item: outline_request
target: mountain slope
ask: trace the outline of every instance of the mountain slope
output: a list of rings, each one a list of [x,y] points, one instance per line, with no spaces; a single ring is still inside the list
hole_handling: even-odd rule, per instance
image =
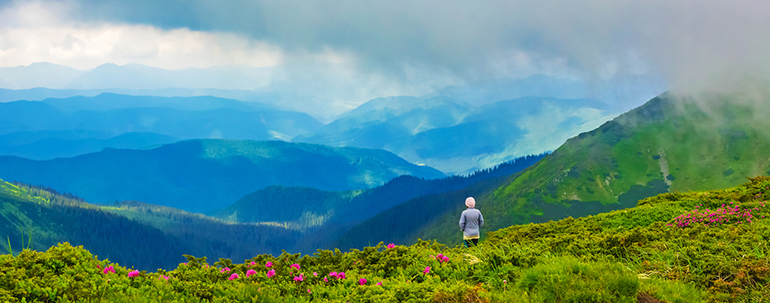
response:
[[[32,184],[43,184],[61,191],[74,192],[91,202],[104,203],[120,200],[136,200],[154,204],[174,207],[195,212],[205,212],[221,208],[253,191],[270,185],[305,186],[328,190],[344,190],[366,188],[380,185],[398,176],[408,174],[423,178],[438,178],[444,175],[435,169],[413,165],[391,153],[381,150],[372,150],[353,148],[333,148],[319,145],[273,141],[247,141],[206,139],[184,141],[147,150],[125,150],[107,149],[103,151],[71,158],[38,161],[6,156],[0,157],[0,174],[3,178]]]
[[[498,189],[484,201],[489,213],[491,229],[517,223],[538,222],[578,215],[585,215],[634,205],[638,200],[664,192],[697,190],[733,186],[741,183],[746,176],[770,175],[770,160],[764,152],[770,148],[770,134],[765,131],[769,123],[757,113],[766,112],[768,101],[754,102],[745,95],[714,95],[695,99],[664,94],[590,132],[584,133],[569,140],[557,150]]]
[[[244,259],[257,252],[276,254],[298,239],[298,232],[274,225],[240,224],[226,223],[197,214],[136,202],[125,202],[108,206],[92,205],[72,195],[61,194],[48,188],[36,187],[22,184],[16,185],[0,181],[0,235],[7,235],[14,252],[29,247],[39,250],[64,242],[83,246],[101,257],[123,264],[131,264],[141,270],[170,269],[185,261],[183,254],[202,256]],[[3,241],[4,251],[8,251],[7,242]]]

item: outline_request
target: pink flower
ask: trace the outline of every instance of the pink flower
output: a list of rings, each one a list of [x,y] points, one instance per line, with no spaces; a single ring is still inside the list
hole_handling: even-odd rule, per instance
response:
[[[167,282],[169,278],[170,277],[163,275],[162,275],[158,277],[159,281],[161,279],[165,279]]]
[[[309,294],[312,293],[310,289],[307,289],[307,291]]]
[[[185,262],[183,263],[181,263],[181,265],[185,265],[186,267],[187,263]]]
[[[382,286],[382,282],[381,281],[375,284],[378,286]]]
[[[387,245],[387,248],[390,249],[395,248],[395,244],[391,243]]]
[[[264,265],[268,268],[272,267],[273,263],[269,261]]]
[[[304,278],[303,274],[298,275],[300,276],[296,276],[292,279],[294,279],[294,281],[300,282],[304,280]]]
[[[327,277],[324,277],[323,281],[324,279],[324,282],[328,282],[328,281]]]
[[[317,277],[318,276],[317,272],[313,272],[313,276]]]
[[[329,272],[329,276],[337,277],[335,276],[337,276],[337,272],[331,272],[330,274]]]
[[[343,272],[339,272],[336,277],[339,279],[345,279],[346,277],[345,273]]]
[[[129,278],[138,277],[139,275],[139,271],[137,270],[136,270],[129,272],[128,275]]]
[[[233,273],[228,279],[229,280],[233,280],[239,278],[239,275],[237,273]]]
[[[359,285],[365,285],[367,282],[368,281],[364,278],[361,278],[359,281]]]
[[[226,267],[226,268],[221,269],[220,272],[223,273],[226,271],[230,271],[231,269]]]
[[[96,265],[97,268],[101,269],[100,265]]]
[[[270,278],[274,276],[275,276],[275,270],[271,270],[267,272],[267,277]]]
[[[253,266],[257,264],[255,263],[257,262],[251,261],[249,266]]]
[[[291,268],[297,268],[295,269],[300,270],[300,265],[299,265],[295,263],[295,264],[290,265]]]
[[[246,274],[246,276],[247,278],[251,276],[252,275],[256,274],[258,273],[254,270],[249,269]]]
[[[443,256],[442,261],[444,262],[448,262],[449,260],[449,258],[445,256]]]
[[[507,280],[504,280],[501,282],[506,283],[507,283]]]
[[[431,269],[429,266],[426,266],[425,270],[423,272],[424,275],[429,273]]]
[[[113,273],[115,273],[114,267],[113,266],[109,266],[104,268],[103,273],[106,274],[110,272]]]

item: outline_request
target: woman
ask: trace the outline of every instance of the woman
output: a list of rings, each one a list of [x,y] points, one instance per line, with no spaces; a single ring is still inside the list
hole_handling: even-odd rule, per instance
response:
[[[462,212],[459,223],[460,227],[463,232],[463,237],[467,247],[469,247],[477,245],[480,234],[480,226],[482,226],[484,222],[481,212],[475,208],[475,199],[472,197],[468,197],[465,202],[467,209]]]

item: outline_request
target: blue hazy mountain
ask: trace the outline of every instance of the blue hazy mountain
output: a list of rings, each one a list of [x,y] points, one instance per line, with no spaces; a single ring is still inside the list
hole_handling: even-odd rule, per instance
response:
[[[249,193],[271,185],[300,186],[329,190],[347,190],[374,187],[401,175],[408,175],[431,179],[445,176],[441,172],[429,167],[414,165],[387,151],[355,148],[336,148],[319,145],[276,141],[249,141],[208,139],[183,141],[146,150],[129,150],[107,149],[100,152],[68,158],[40,161],[8,156],[0,156],[0,175],[3,179],[35,184],[43,184],[63,192],[73,192],[93,203],[106,203],[122,200],[134,200],[196,212],[204,212],[223,208]]]
[[[515,79],[504,79],[450,86],[429,94],[424,97],[444,96],[478,106],[493,103],[499,101],[516,99],[526,97],[537,97],[561,99],[591,99],[603,102],[614,111],[619,113],[624,112],[641,105],[648,100],[665,91],[667,86],[661,77],[651,74],[629,75],[618,75],[605,79],[596,78],[587,80],[581,80],[549,76],[541,74],[536,74],[525,78]]]
[[[613,113],[609,111],[604,103],[589,99],[562,99],[531,97],[501,101],[479,107],[464,117],[455,125],[427,130],[410,137],[388,143],[383,148],[415,163],[422,163],[446,172],[466,173],[485,168],[525,155],[539,153],[555,149],[567,139],[581,132],[592,129],[613,117]]]
[[[381,148],[391,142],[409,137],[426,130],[454,125],[464,116],[473,110],[472,106],[448,98],[440,97],[425,99],[414,97],[390,97],[374,99],[363,104],[343,117],[329,124],[310,134],[297,136],[292,141],[325,144],[335,146],[351,146],[369,148]]]
[[[289,140],[297,135],[310,132],[322,126],[320,122],[306,114],[278,109],[273,105],[211,97],[163,97],[118,95],[105,93],[94,97],[74,97],[62,99],[46,99],[42,101],[20,101],[0,103],[0,154],[13,155],[34,159],[49,159],[57,157],[67,157],[89,152],[95,152],[107,147],[120,148],[140,148],[187,139],[208,138],[219,138],[249,140]]]
[[[178,138],[166,135],[155,133],[144,133],[134,132],[124,133],[117,136],[105,139],[99,139],[90,137],[75,139],[77,131],[68,131],[55,133],[65,138],[60,138],[56,136],[46,137],[24,144],[13,144],[14,142],[30,140],[16,140],[17,138],[26,136],[41,137],[39,133],[51,133],[46,131],[41,132],[19,132],[6,135],[0,135],[0,151],[3,155],[23,157],[35,160],[40,160],[51,159],[61,157],[73,157],[79,155],[100,151],[106,148],[131,149],[137,149],[150,147],[177,142]]]
[[[351,146],[386,149],[411,162],[424,164],[448,173],[468,173],[523,156],[540,153],[555,149],[567,139],[581,132],[589,130],[614,117],[616,113],[606,103],[591,99],[562,99],[539,97],[529,97],[500,101],[478,107],[446,97],[436,97],[425,99],[414,97],[377,98],[360,106],[342,118],[321,128],[315,132],[295,137],[293,141],[306,142],[339,146]]]
[[[189,88],[139,89],[110,88],[106,89],[54,89],[38,87],[36,88],[14,90],[0,88],[0,102],[18,101],[22,100],[31,101],[39,101],[51,98],[56,98],[60,99],[74,97],[94,97],[104,93],[134,96],[179,97],[195,97],[208,96],[241,101],[256,102],[266,105],[271,105],[278,109],[305,113],[325,123],[332,122],[338,115],[350,110],[350,106],[337,104],[332,100],[316,96],[304,96],[296,93],[288,92],[262,91],[206,88],[197,89]]]

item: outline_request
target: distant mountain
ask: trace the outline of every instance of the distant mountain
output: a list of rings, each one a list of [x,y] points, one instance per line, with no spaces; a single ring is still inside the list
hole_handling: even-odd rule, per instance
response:
[[[41,161],[5,156],[0,157],[0,174],[4,179],[33,184],[43,184],[61,191],[74,192],[91,202],[102,203],[124,200],[133,200],[177,208],[193,212],[206,212],[222,208],[251,192],[271,185],[302,186],[328,190],[344,190],[368,188],[380,185],[403,174],[430,179],[444,177],[443,173],[429,167],[413,165],[387,151],[355,148],[336,148],[319,145],[273,141],[207,140],[183,141],[146,150],[123,150],[109,149],[76,157]]]
[[[424,164],[451,173],[465,174],[522,156],[536,154],[555,149],[567,139],[581,132],[593,129],[616,115],[604,102],[588,99],[562,99],[530,97],[501,101],[477,107],[451,99],[439,97],[424,100],[416,97],[394,97],[371,100],[341,118],[311,133],[295,137],[292,141],[316,143],[337,146],[353,146],[386,149],[411,162]]]
[[[321,127],[321,123],[304,113],[280,110],[272,105],[211,97],[162,97],[118,95],[105,93],[94,97],[72,97],[64,99],[46,99],[42,101],[21,101],[0,103],[0,155],[14,155],[35,159],[49,159],[57,157],[67,157],[89,152],[96,152],[108,147],[117,148],[139,148],[172,142],[183,139],[216,138],[255,140],[288,140],[299,134],[310,132]]]
[[[68,83],[83,75],[85,72],[69,67],[48,63],[34,63],[27,66],[7,67],[0,67],[0,87],[8,89],[22,89],[38,87],[61,88],[65,87]]]
[[[470,106],[447,98],[439,97],[425,100],[415,97],[390,97],[374,99],[365,103],[343,117],[329,124],[310,134],[297,136],[293,141],[340,146],[351,146],[369,148],[380,148],[393,141],[406,138],[426,130],[453,125],[474,108]]]
[[[23,145],[13,145],[13,137],[30,136],[36,137],[41,133],[49,133],[45,131],[39,132],[18,132],[5,135],[0,135],[0,154],[7,156],[14,156],[36,160],[41,160],[52,159],[62,157],[74,157],[79,155],[101,151],[106,148],[129,149],[137,149],[153,147],[178,141],[178,138],[166,135],[154,133],[124,133],[114,137],[106,139],[98,139],[91,137],[87,138],[75,139],[71,137],[62,138],[50,137],[45,137]],[[61,131],[56,133],[63,134]]]
[[[100,258],[123,264],[130,264],[141,270],[171,269],[186,261],[184,254],[200,257],[207,256],[211,261],[219,258],[246,259],[262,253],[278,254],[299,238],[300,232],[279,226],[263,224],[241,224],[225,223],[215,219],[170,208],[129,201],[107,206],[90,204],[72,194],[61,194],[52,189],[21,184],[16,185],[0,180],[0,222],[0,234],[8,236],[8,242],[3,241],[2,248],[7,252],[7,244],[11,244],[12,251],[17,254],[23,247],[43,251],[58,243],[68,242],[75,246],[82,245]]]
[[[425,96],[426,97],[443,96],[478,106],[493,103],[499,101],[515,99],[526,97],[535,97],[557,99],[591,99],[600,101],[611,107],[611,111],[624,112],[640,105],[647,100],[665,91],[666,87],[665,83],[661,77],[649,74],[633,75],[618,75],[605,79],[596,78],[584,80],[561,78],[540,74],[536,74],[525,78],[515,79],[503,79],[478,83],[469,83],[447,87]]]
[[[564,100],[560,99],[528,97],[512,100],[500,101],[477,108],[465,116],[455,125],[427,130],[410,137],[388,143],[383,148],[415,163],[423,163],[446,172],[463,173],[485,168],[520,156],[553,150],[570,137],[596,127],[614,116],[603,103],[588,99]]]
[[[129,89],[117,88],[95,89],[60,89],[38,88],[15,90],[0,88],[0,102],[18,101],[22,100],[31,101],[39,101],[51,98],[61,99],[73,97],[94,97],[104,93],[134,96],[177,97],[213,97],[258,103],[271,106],[275,109],[294,111],[305,113],[325,123],[331,122],[336,117],[344,112],[348,111],[354,106],[317,96],[305,96],[289,92],[256,91],[251,90],[218,89],[208,88],[204,89],[182,88],[147,89]]]

